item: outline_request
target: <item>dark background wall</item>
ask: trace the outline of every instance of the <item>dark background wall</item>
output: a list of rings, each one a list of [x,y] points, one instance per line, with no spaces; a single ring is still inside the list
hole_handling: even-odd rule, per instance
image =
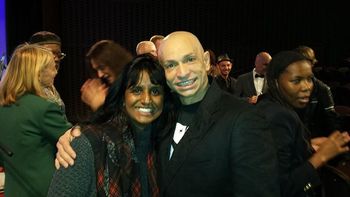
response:
[[[88,76],[88,71],[84,56],[90,46],[96,41],[102,39],[112,39],[121,44],[134,53],[136,44],[142,40],[147,40],[154,34],[166,35],[171,32],[178,30],[187,30],[197,35],[205,48],[213,50],[217,55],[226,51],[236,62],[231,74],[235,76],[252,69],[255,56],[258,52],[265,50],[273,54],[281,50],[291,49],[301,45],[308,45],[314,49],[320,65],[326,68],[342,66],[350,55],[350,40],[346,6],[334,1],[301,0],[287,1],[266,1],[202,0],[103,0],[33,0],[29,1],[7,0],[8,55],[13,50],[15,46],[29,39],[30,35],[37,31],[46,30],[55,32],[61,37],[63,42],[62,51],[67,53],[67,57],[63,60],[60,72],[56,79],[56,85],[67,106],[68,118],[74,122],[87,116],[87,108],[80,101],[80,87]]]

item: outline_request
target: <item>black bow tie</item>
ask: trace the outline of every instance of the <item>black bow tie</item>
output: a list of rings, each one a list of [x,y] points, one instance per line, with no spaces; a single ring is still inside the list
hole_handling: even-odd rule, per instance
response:
[[[264,75],[256,74],[255,73],[255,78],[264,78],[265,76]]]

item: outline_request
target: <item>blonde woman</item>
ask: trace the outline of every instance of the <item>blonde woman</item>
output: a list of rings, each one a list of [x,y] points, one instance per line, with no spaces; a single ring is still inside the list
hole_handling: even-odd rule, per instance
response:
[[[54,60],[54,55],[48,49],[35,45],[30,45],[26,44],[20,46],[15,50],[9,63],[5,74],[0,85],[0,144],[6,147],[13,155],[0,152],[0,165],[4,166],[6,174],[5,189],[5,196],[46,196],[47,191],[54,171],[54,167],[53,163],[56,150],[55,145],[58,137],[64,133],[72,125],[65,118],[64,114],[57,104],[48,101],[43,91],[43,87],[53,85],[54,79],[57,73]]]

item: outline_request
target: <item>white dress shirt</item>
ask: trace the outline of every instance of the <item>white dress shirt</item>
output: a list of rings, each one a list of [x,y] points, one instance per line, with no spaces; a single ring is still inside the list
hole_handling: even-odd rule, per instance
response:
[[[265,78],[257,77],[255,77],[256,74],[261,75],[255,71],[255,67],[253,70],[253,76],[255,89],[258,96],[262,94],[263,92],[263,90]]]

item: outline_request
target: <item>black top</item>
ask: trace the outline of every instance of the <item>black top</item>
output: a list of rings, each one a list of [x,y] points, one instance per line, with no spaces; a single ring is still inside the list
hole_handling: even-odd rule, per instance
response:
[[[200,104],[200,102],[198,102],[193,104],[187,105],[182,105],[181,110],[180,108],[179,116],[177,122],[178,122],[184,125],[189,125],[192,121],[197,110]]]
[[[220,88],[232,94],[234,94],[234,92],[236,80],[235,78],[228,76],[228,78],[226,80],[220,75],[215,78],[216,83],[218,84]]]
[[[140,178],[141,186],[147,186],[148,184],[148,179],[147,160],[147,156],[150,150],[151,146],[150,139],[151,133],[151,129],[152,128],[148,127],[143,130],[144,131],[136,132],[135,149],[136,147],[136,155],[138,159],[139,172]],[[147,187],[141,187],[141,196],[144,197],[148,197],[149,195],[149,188]]]
[[[305,108],[296,110],[300,118],[310,132],[312,138],[322,136],[329,136],[331,132],[337,129],[340,129],[337,120],[338,115],[335,111],[334,107],[334,103],[331,91],[329,87],[321,81],[315,78],[314,83],[314,88],[311,94],[310,101],[308,105]]]

